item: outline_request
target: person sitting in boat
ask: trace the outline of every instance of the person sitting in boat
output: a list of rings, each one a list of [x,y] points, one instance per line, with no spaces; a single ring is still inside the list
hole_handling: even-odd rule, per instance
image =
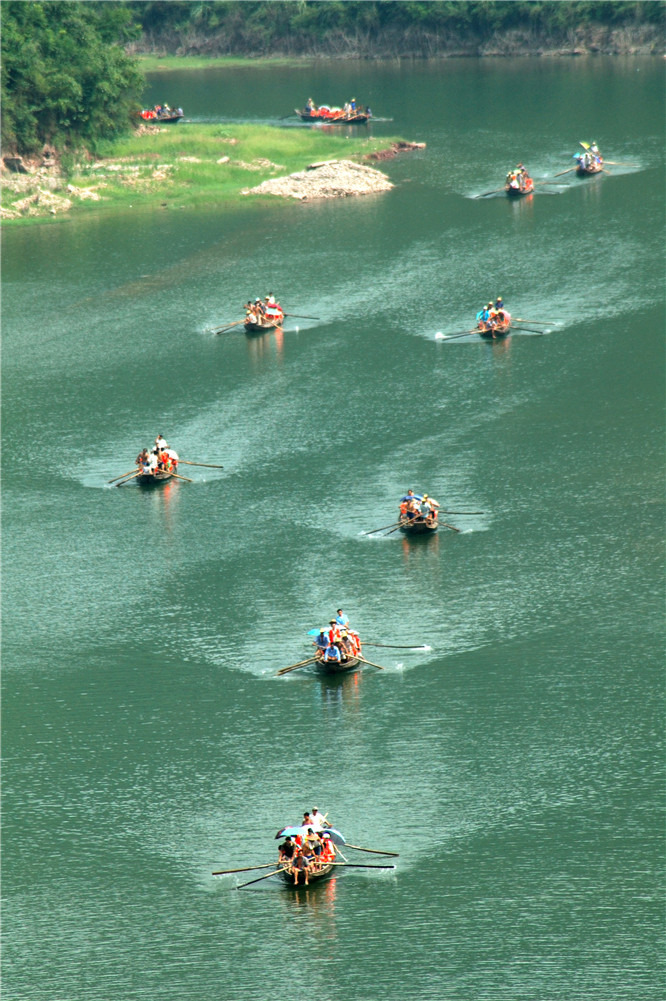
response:
[[[352,645],[352,656],[356,657],[361,654],[361,644],[360,637],[358,633],[352,630],[350,630],[348,634],[350,641]]]
[[[324,661],[341,663],[342,659],[341,651],[337,645],[333,643],[329,643],[329,644],[324,652]]]
[[[142,467],[148,460],[149,454],[147,448],[144,448],[138,455],[136,459],[136,465]]]
[[[434,521],[437,517],[438,510],[440,506],[438,502],[431,498],[425,493],[420,508],[420,513],[426,520],[430,519]]]
[[[294,884],[298,886],[299,876],[302,872],[304,879],[304,884],[307,886],[309,882],[309,870],[308,865],[302,850],[300,848],[295,855],[290,870],[294,877]]]
[[[515,190],[520,190],[520,184],[518,176],[516,171],[511,171],[507,174],[506,181],[506,185],[511,188]]]
[[[327,631],[323,626],[314,641],[319,650],[323,652],[329,644],[329,641]]]
[[[146,474],[153,474],[157,470],[158,462],[157,456],[154,451],[149,454],[146,462],[144,462],[143,471]]]
[[[499,296],[498,296],[495,302],[495,309],[498,310],[502,310],[504,306],[503,300],[501,295]]]
[[[330,627],[328,636],[330,644],[337,644],[341,636],[341,630],[338,624],[335,619],[331,619],[329,623]]]
[[[350,111],[355,114],[356,108],[356,100],[353,96],[351,100],[349,103]]]
[[[166,448],[165,451],[171,462],[171,465],[174,470],[177,467],[179,459],[178,453],[174,449],[170,448]]]
[[[338,644],[340,649],[343,656],[347,658],[352,656],[352,645],[347,631],[343,630],[341,637]]]
[[[306,110],[310,112],[314,112],[316,109],[316,107],[311,97],[309,97],[306,103]]]
[[[324,865],[335,860],[336,853],[335,846],[330,836],[326,831],[322,835],[322,851],[321,860]]]
[[[291,836],[286,836],[285,841],[278,846],[278,861],[281,863],[289,863],[290,865],[296,851],[296,847],[291,838]]]
[[[597,145],[594,141],[590,146],[589,152],[593,156],[595,161],[600,164],[604,162]]]
[[[309,827],[305,840],[306,857],[311,853],[313,857],[314,864],[314,868],[319,868],[318,862],[322,851],[322,842],[318,833],[314,831],[313,827]]]
[[[476,318],[479,326],[485,325],[488,320],[490,316],[490,310],[494,304],[490,303],[484,307],[477,313]]]

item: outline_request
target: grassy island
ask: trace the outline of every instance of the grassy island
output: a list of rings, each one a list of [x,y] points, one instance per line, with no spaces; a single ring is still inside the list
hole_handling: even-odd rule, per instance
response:
[[[210,124],[196,125],[180,124],[161,126],[143,126],[131,136],[100,147],[100,155],[71,157],[58,162],[41,158],[23,161],[29,173],[2,171],[3,223],[18,224],[29,220],[61,218],[84,212],[162,207],[168,209],[237,203],[244,199],[243,191],[268,179],[303,170],[313,161],[343,158],[359,160],[390,145],[393,139],[368,137],[361,131],[351,137],[326,133],[318,129],[267,126]]]

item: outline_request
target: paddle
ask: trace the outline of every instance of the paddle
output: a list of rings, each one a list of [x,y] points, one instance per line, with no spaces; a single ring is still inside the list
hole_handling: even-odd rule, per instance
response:
[[[478,333],[479,329],[480,328],[476,327],[471,330],[466,331],[457,333],[450,335],[445,335],[441,340],[448,340],[453,339],[474,333]]]
[[[131,476],[119,483],[118,482],[118,487],[125,485],[131,480],[140,475],[142,471],[140,470],[136,472]]]
[[[481,194],[474,197],[479,198],[480,198],[488,196],[494,193],[497,193],[505,190],[505,185],[501,188],[492,190]]]
[[[212,332],[215,334],[220,334],[229,330],[236,326],[245,322],[244,320],[239,320],[218,329],[214,329]]]
[[[234,869],[217,871],[212,873],[214,876],[233,873],[257,870],[276,866],[275,862],[249,867],[237,868]]]
[[[386,648],[399,649],[413,650],[430,649],[427,645],[422,644],[417,646],[411,645],[399,645],[376,643],[367,641],[363,641],[365,646],[371,645],[370,646]]]
[[[520,330],[537,333],[538,334],[542,334],[545,332],[541,330],[537,330],[534,328],[529,328],[512,326],[511,329],[516,330]]]
[[[240,885],[236,886],[236,889],[240,889],[253,884],[262,880],[268,878],[285,870],[287,868],[284,866],[280,866],[274,870],[274,871],[252,880]]]
[[[221,465],[207,464],[179,459],[181,463],[209,468],[217,468],[222,469],[225,467]]]
[[[473,515],[486,514],[482,511],[475,511],[471,512],[465,511],[456,511],[442,510],[441,513],[445,513],[457,515]]]
[[[320,320],[322,318],[317,317],[301,315],[302,314],[297,314],[283,313],[284,317],[287,317],[304,318],[316,320]]]
[[[553,176],[555,177],[561,176],[569,172],[573,171],[577,169],[577,165],[576,167],[570,168],[567,170],[558,173]]]
[[[167,472],[170,472],[173,477],[183,480],[187,482],[192,482],[194,481],[189,478],[185,477],[171,470]]]
[[[110,480],[106,483],[110,484],[115,482],[134,473],[136,476],[136,468],[133,469]]]
[[[346,847],[365,852],[378,854],[386,856],[399,857],[399,853],[375,850],[364,848],[347,843]]]
[[[622,162],[618,162],[605,160],[604,162],[608,164],[624,166],[637,168],[641,165]]]
[[[369,532],[363,532],[364,535],[375,534],[375,533],[395,526],[399,526],[400,522],[395,522],[371,531]]]
[[[307,665],[316,661],[316,657],[311,657],[306,660],[286,667],[278,670],[277,675],[283,675],[299,668]]]
[[[370,666],[372,666],[378,669],[386,669],[380,665],[378,665],[367,660],[361,655],[357,654],[359,660],[364,663]]]
[[[328,863],[324,863],[333,866],[364,868],[394,869],[397,867],[392,864],[383,865],[379,864],[363,864],[343,862],[332,862]]]
[[[517,318],[513,318],[513,322],[521,323],[526,322],[537,322],[547,324],[553,324],[559,321],[548,321],[536,319],[523,318],[519,318],[515,317]]]
[[[444,527],[448,528],[453,531],[459,533],[461,532],[461,530],[452,525],[447,523],[442,522],[438,524],[440,524]]]

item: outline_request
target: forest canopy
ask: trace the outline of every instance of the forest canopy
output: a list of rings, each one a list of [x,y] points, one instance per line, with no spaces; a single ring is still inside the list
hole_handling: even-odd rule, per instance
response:
[[[134,58],[127,54],[125,46],[137,38],[140,30],[127,6],[104,2],[14,2],[2,3],[2,142],[4,151],[13,150],[23,154],[33,152],[48,143],[60,149],[85,145],[93,149],[96,143],[127,131],[132,111],[136,111],[144,83]]]

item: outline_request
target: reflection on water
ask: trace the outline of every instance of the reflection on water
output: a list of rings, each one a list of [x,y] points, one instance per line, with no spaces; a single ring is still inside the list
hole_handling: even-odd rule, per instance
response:
[[[361,709],[360,697],[363,673],[360,669],[352,672],[322,676],[320,680],[320,684],[316,690],[319,702],[332,718],[340,718],[342,710],[354,710],[357,714]]]
[[[281,328],[274,329],[276,330],[256,333],[246,333],[246,339],[248,356],[255,363],[270,357],[275,356],[279,362],[284,362],[284,330]]]

